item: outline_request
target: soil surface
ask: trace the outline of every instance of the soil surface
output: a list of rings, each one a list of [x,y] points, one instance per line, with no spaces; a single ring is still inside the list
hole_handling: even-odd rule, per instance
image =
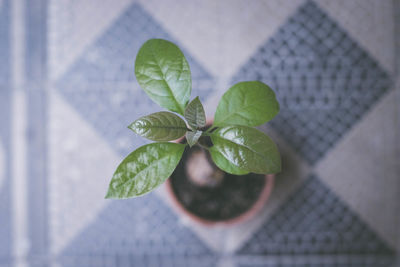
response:
[[[250,174],[239,176],[228,174],[224,172],[224,176],[223,181],[216,186],[212,187],[198,186],[188,179],[185,168],[185,163],[190,156],[197,148],[194,147],[190,149],[186,148],[181,161],[171,176],[171,182],[172,188],[178,200],[182,203],[184,207],[192,213],[204,219],[215,221],[220,221],[234,218],[246,212],[257,200],[264,187],[266,180],[264,175],[254,174]]]

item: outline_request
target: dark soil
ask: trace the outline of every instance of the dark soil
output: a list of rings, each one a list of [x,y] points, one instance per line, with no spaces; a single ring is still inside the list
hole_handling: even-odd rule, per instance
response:
[[[201,187],[195,184],[187,178],[185,167],[185,163],[190,155],[194,150],[199,148],[194,147],[190,149],[186,148],[181,161],[170,178],[173,190],[178,199],[188,211],[204,219],[215,221],[220,221],[234,218],[246,212],[257,200],[264,187],[266,181],[264,175],[250,174],[238,176],[225,173],[223,181],[218,185],[214,187]]]

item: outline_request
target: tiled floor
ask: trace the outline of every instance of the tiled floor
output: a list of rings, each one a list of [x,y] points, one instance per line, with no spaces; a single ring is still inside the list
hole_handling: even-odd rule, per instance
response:
[[[397,252],[400,248],[400,180],[400,139],[400,85],[397,73],[396,32],[399,23],[400,3],[390,0],[223,0],[219,1],[103,0],[68,1],[64,0],[0,0],[0,130],[0,266],[286,266],[397,266]],[[103,200],[112,172],[122,157],[146,141],[127,130],[125,126],[141,115],[160,110],[139,87],[133,74],[133,64],[136,53],[143,42],[153,37],[169,39],[181,47],[189,61],[193,77],[193,96],[201,96],[211,117],[221,95],[236,81],[261,80],[276,90],[282,108],[279,116],[261,128],[273,137],[282,152],[284,171],[278,177],[269,203],[253,221],[230,228],[208,228],[191,223],[173,210],[163,188],[141,198],[123,201]]]

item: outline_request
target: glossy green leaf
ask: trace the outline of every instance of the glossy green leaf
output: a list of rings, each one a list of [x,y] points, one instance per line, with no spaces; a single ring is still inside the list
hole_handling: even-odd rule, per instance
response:
[[[202,135],[202,131],[198,130],[194,131],[187,131],[186,134],[186,138],[187,142],[189,145],[191,147],[196,144],[198,140],[201,136]]]
[[[210,135],[213,143],[213,148],[222,154],[229,162],[242,169],[252,172],[262,174],[269,174],[281,172],[281,161],[279,152],[274,142],[265,134],[255,128],[244,126],[227,126],[216,130]]]
[[[206,124],[206,118],[204,109],[199,99],[199,97],[197,97],[189,103],[185,110],[184,116],[192,129],[196,129],[204,127]]]
[[[138,82],[151,99],[161,106],[171,111],[179,113],[183,115],[186,106],[190,98],[191,90],[191,75],[189,65],[180,49],[174,44],[168,41],[160,39],[152,39],[144,43],[137,55],[135,63],[135,74]]]
[[[209,151],[214,162],[220,169],[228,173],[236,175],[243,175],[249,173],[248,171],[242,169],[228,161],[220,152],[213,147],[211,147]]]
[[[238,125],[249,126],[258,126],[267,122],[277,115],[279,111],[279,104],[276,99],[275,93],[270,87],[263,83],[258,81],[250,81],[246,82],[240,82],[231,87],[222,97],[217,107],[215,115],[214,124],[216,126]]]
[[[140,118],[135,121],[127,127],[129,128],[139,135],[148,139],[156,141],[168,141],[175,140],[185,135],[187,130],[186,123],[178,116],[172,113],[168,112],[158,112]]]
[[[164,182],[173,172],[180,160],[184,151],[185,145],[165,142],[163,143],[154,143],[143,146],[134,151],[125,158],[118,167],[111,180],[106,198],[115,198],[119,199],[124,198],[129,198],[139,196],[150,192]]]

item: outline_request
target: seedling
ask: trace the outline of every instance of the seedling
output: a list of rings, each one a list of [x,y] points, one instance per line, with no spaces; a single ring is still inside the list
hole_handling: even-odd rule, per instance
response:
[[[232,86],[222,97],[217,107],[212,125],[206,129],[206,118],[203,106],[198,96],[189,103],[191,92],[191,75],[189,65],[181,50],[174,44],[168,41],[160,39],[151,39],[144,43],[137,55],[135,63],[135,74],[138,82],[151,99],[162,107],[170,111],[158,112],[139,118],[128,127],[138,135],[157,142],[148,144],[138,148],[127,156],[117,168],[110,183],[106,198],[128,198],[140,196],[153,190],[160,185],[171,175],[181,159],[186,146],[192,147],[196,145],[209,152],[214,163],[222,170],[230,174],[243,175],[251,172],[259,174],[273,174],[281,171],[281,161],[279,152],[274,142],[265,134],[254,127],[266,123],[279,113],[279,104],[272,89],[264,83],[257,81],[240,82]],[[186,143],[167,142],[178,139],[186,136]],[[203,142],[207,137],[210,142]]]

